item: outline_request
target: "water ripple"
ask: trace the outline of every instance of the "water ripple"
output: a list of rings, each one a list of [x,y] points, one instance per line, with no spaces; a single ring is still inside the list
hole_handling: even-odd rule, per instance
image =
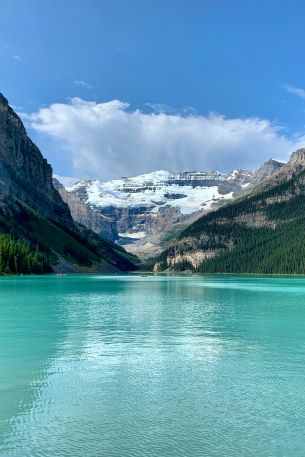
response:
[[[304,397],[305,320],[304,315],[305,281],[297,278],[201,277],[150,277],[146,280],[136,277],[72,276],[59,281],[53,277],[8,279],[1,282],[0,357],[0,457],[123,457],[265,457],[305,456],[305,446],[303,437],[305,424]]]

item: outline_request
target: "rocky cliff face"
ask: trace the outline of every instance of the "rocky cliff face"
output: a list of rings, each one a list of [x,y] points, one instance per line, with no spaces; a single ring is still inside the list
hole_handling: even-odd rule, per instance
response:
[[[58,191],[64,202],[68,203],[73,220],[85,226],[105,238],[114,241],[118,238],[117,225],[115,220],[100,213],[90,208],[90,206],[85,204],[76,193],[68,192],[60,182],[55,178],[53,178],[53,184],[56,190]]]
[[[243,196],[239,195],[238,199],[223,207],[200,218],[183,231],[160,256],[153,268],[157,271],[167,269],[198,269],[202,271],[225,272],[293,272],[294,266],[298,272],[304,267],[302,254],[303,250],[305,231],[304,227],[305,211],[304,185],[305,181],[305,149],[301,149],[293,153],[287,164],[280,164],[275,161],[269,161],[253,174],[252,179]],[[287,262],[291,256],[291,263]]]
[[[104,183],[96,180],[83,180],[68,188],[66,194],[61,192],[63,199],[68,203],[74,219],[101,234],[99,224],[95,221],[98,215],[116,223],[116,230],[111,229],[111,236],[130,251],[144,257],[160,252],[164,240],[171,232],[175,232],[204,213],[214,210],[243,193],[252,185],[256,185],[264,180],[283,164],[271,159],[255,173],[237,169],[225,175],[216,171],[210,172],[194,172],[172,173],[165,171],[159,171],[143,175],[115,180]],[[83,209],[84,205],[91,210],[87,212]],[[109,236],[105,228],[104,235]]]
[[[74,226],[68,205],[64,203],[57,191],[55,189],[52,182],[52,168],[43,157],[39,150],[27,135],[24,127],[20,119],[10,106],[4,96],[0,93],[0,192],[5,195],[19,199],[33,208],[42,214],[65,225]]]
[[[71,216],[69,208],[53,185],[52,176],[52,169],[39,150],[29,138],[21,121],[9,105],[6,99],[0,94],[0,235],[4,234],[9,247],[9,253],[1,244],[2,254],[1,273],[38,273],[54,271],[63,272],[67,271],[105,272],[124,271],[136,268],[134,257],[127,254],[124,249],[100,237],[90,230],[82,226],[76,225]],[[88,207],[83,210],[87,213]],[[24,245],[24,249],[19,248]]]
[[[268,179],[273,175],[278,172],[281,168],[285,166],[285,163],[277,161],[273,159],[270,159],[270,160],[266,162],[257,170],[253,173],[248,189],[252,189],[256,186],[260,185]]]
[[[218,207],[222,205],[245,187],[253,173],[241,170],[235,170],[227,175],[223,175],[218,172],[195,172],[173,173],[161,170],[153,173],[112,181],[104,183],[96,180],[84,180],[67,189],[67,194],[61,193],[62,197],[69,205],[73,218],[101,234],[101,229],[95,218],[99,216],[103,221],[104,236],[110,236],[106,234],[106,226],[109,221],[115,221],[116,229],[111,228],[111,239],[115,239],[129,251],[144,257],[160,250],[163,237],[171,230],[193,220],[194,216]],[[84,209],[84,205],[89,209],[88,213]]]
[[[290,179],[295,176],[301,173],[305,168],[305,147],[297,150],[291,155],[290,160],[286,163],[275,173],[270,176],[269,183],[273,183],[282,181]]]

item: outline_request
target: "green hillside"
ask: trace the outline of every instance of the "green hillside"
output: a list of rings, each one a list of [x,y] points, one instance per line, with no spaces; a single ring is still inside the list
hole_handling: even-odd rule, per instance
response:
[[[192,269],[202,272],[247,273],[274,273],[305,274],[305,171],[286,181],[271,185],[260,191],[239,199],[232,203],[202,217],[183,231],[169,249],[163,252],[157,261],[161,270],[171,268],[175,270]],[[192,261],[195,252],[200,252],[210,258],[206,258],[198,265],[193,266]]]
[[[72,230],[39,214],[20,201],[7,199],[3,197],[0,208],[0,257],[0,274],[15,273],[41,273],[56,270],[59,257],[79,271],[127,271],[136,269],[136,258],[128,254],[120,247],[100,237],[86,228],[78,225]]]

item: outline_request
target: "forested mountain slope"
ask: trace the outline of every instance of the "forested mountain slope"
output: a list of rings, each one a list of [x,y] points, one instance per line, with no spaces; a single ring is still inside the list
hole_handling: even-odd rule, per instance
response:
[[[135,257],[129,255],[121,248],[110,242],[103,239],[84,227],[76,224],[72,219],[68,205],[64,202],[52,183],[52,169],[37,147],[30,140],[20,119],[9,105],[7,100],[0,93],[0,274],[17,273],[38,273],[54,271],[124,271],[136,268],[134,264]]]
[[[161,170],[141,175],[103,182],[96,180],[82,180],[69,187],[65,188],[54,178],[54,184],[63,199],[69,206],[73,219],[107,238],[123,246],[127,251],[137,254],[143,259],[159,254],[166,247],[168,238],[179,231],[207,212],[213,211],[264,181],[272,174],[283,166],[282,162],[272,159],[264,163],[256,172],[236,169],[226,174],[215,171],[187,171],[176,173]]]
[[[264,273],[305,273],[305,150],[301,149],[295,152],[288,163],[272,176],[266,183],[247,195],[222,208],[199,219],[184,230],[175,241],[156,261],[154,266],[155,270],[174,269],[180,270],[187,269],[192,269],[203,272]]]

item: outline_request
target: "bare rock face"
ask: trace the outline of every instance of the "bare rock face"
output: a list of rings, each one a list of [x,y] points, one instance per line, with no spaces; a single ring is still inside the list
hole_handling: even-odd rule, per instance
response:
[[[160,251],[163,240],[167,233],[190,221],[194,214],[198,215],[212,207],[223,204],[228,199],[232,198],[233,192],[241,188],[244,182],[248,181],[250,173],[239,170],[228,176],[222,175],[218,172],[195,172],[173,173],[161,170],[149,174],[115,180],[104,183],[96,180],[83,180],[68,188],[66,196],[60,191],[63,198],[69,205],[73,218],[101,234],[99,225],[92,224],[93,213],[95,219],[98,215],[105,220],[115,221],[115,240],[127,250],[143,258]],[[85,219],[80,213],[81,203],[89,209]],[[72,196],[76,196],[77,204],[75,200]],[[104,236],[109,237],[104,231]]]
[[[113,241],[118,240],[118,234],[115,220],[91,209],[90,206],[83,203],[78,195],[67,191],[61,183],[55,178],[53,178],[53,184],[55,188],[59,193],[64,201],[68,204],[73,220],[83,225],[104,237]]]
[[[65,225],[73,227],[73,221],[68,206],[62,199],[54,187],[52,181],[52,168],[36,146],[27,135],[26,131],[20,119],[10,106],[4,96],[0,93],[0,192],[5,195],[19,199],[30,206],[41,214]]]
[[[292,154],[290,159],[288,163],[290,166],[295,165],[303,167],[304,170],[305,166],[305,148],[301,148],[297,150]]]
[[[272,159],[270,159],[270,160],[264,163],[258,170],[253,173],[250,184],[247,188],[252,188],[262,183],[269,178],[275,173],[281,169],[285,164],[276,160]]]
[[[284,164],[271,159],[255,172],[237,169],[225,175],[215,171],[210,172],[196,171],[173,173],[162,170],[142,175],[105,182],[94,180],[86,180],[80,181],[67,189],[65,193],[59,190],[63,198],[68,204],[74,219],[122,245],[129,251],[143,258],[158,253],[175,233],[205,213],[217,209],[265,180]],[[111,232],[110,237],[105,224],[106,220],[115,222],[116,227]],[[99,217],[104,218],[101,226]]]
[[[304,215],[305,147],[293,153],[286,164],[272,160],[268,161],[254,173],[250,182],[236,201],[214,213],[205,216],[188,226],[160,255],[154,267],[155,271],[170,269],[196,269],[208,259],[215,258],[227,254],[238,246],[244,239],[243,249],[237,254],[242,257],[248,248],[249,257],[255,257],[257,249],[261,249],[258,259],[258,264],[266,249],[273,255],[278,243],[283,243],[280,253],[280,259],[287,251],[286,247],[290,240],[279,236],[275,244],[268,245],[272,232],[283,226],[287,222],[287,231],[291,230],[292,237],[298,238],[301,226],[300,220]],[[223,264],[221,259],[215,268],[221,270]],[[238,269],[238,264],[233,265],[234,261],[227,268]],[[255,241],[253,245],[247,243],[252,237]],[[265,231],[253,230],[265,228]],[[268,271],[272,268],[268,265]],[[296,226],[292,225],[295,220]],[[270,265],[274,264],[272,259]]]
[[[305,148],[302,148],[295,151],[291,156],[288,162],[286,163],[270,176],[269,179],[264,182],[264,184],[273,184],[282,181],[288,180],[299,174],[305,170]]]

